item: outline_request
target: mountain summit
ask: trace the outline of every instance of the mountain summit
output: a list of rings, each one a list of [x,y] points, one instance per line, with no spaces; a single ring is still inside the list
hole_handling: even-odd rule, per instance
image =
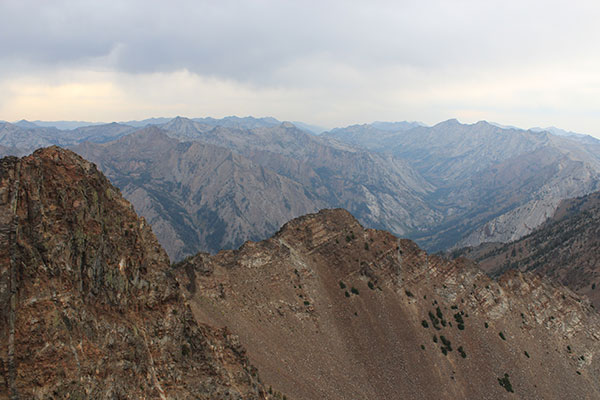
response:
[[[296,399],[389,399],[402,398],[435,399],[482,399],[515,398],[530,399],[599,398],[600,386],[596,378],[600,370],[600,319],[589,303],[567,289],[553,285],[540,277],[512,271],[494,282],[467,259],[452,261],[428,255],[409,240],[401,240],[386,232],[364,228],[344,209],[322,210],[293,220],[267,241],[246,243],[239,250],[223,251],[213,256],[201,253],[176,265],[178,279],[191,300],[192,311],[198,320],[215,326],[226,326],[239,335],[251,361],[273,387]]]
[[[0,345],[0,398],[59,398],[262,399],[269,398],[235,337],[225,329],[215,329],[195,321],[170,270],[169,259],[156,240],[148,224],[134,213],[132,207],[94,166],[72,152],[51,146],[24,158],[9,157],[0,160]]]

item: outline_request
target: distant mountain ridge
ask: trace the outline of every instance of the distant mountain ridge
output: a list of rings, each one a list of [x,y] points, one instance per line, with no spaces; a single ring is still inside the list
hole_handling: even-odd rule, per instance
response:
[[[483,121],[469,125],[460,124],[457,120],[449,120],[430,127],[419,127],[397,132],[384,132],[370,125],[354,126],[329,132],[324,137],[383,153],[388,153],[406,161],[436,188],[425,200],[433,208],[445,214],[441,223],[433,227],[424,226],[420,231],[409,232],[409,235],[431,251],[440,250],[455,246],[476,245],[483,242],[513,240],[528,233],[551,216],[562,199],[585,194],[600,189],[600,141],[593,139],[583,142],[576,138],[560,137],[549,133],[500,128]]]
[[[152,223],[158,236],[172,258],[176,260],[202,249],[215,252],[223,248],[235,248],[246,240],[263,238],[273,233],[285,222],[294,217],[326,207],[338,206],[350,209],[369,225],[386,227],[397,232],[408,232],[424,220],[437,218],[420,199],[429,188],[407,165],[390,157],[332,146],[288,123],[248,130],[209,125],[183,118],[176,118],[161,128],[148,127],[114,142],[103,144],[86,143],[73,147],[75,151],[96,163],[119,187],[140,213]]]
[[[73,148],[77,153],[96,163],[133,204],[138,212],[147,219],[171,258],[176,261],[203,248],[214,252],[224,248],[234,248],[249,239],[258,240],[276,231],[280,225],[292,218],[324,207],[325,203],[315,199],[298,183],[267,169],[225,148],[198,142],[180,142],[167,136],[164,130],[151,126],[111,143],[101,144],[84,143]]]
[[[323,207],[346,207],[366,226],[384,229],[411,238],[430,251],[477,245],[484,242],[511,241],[531,232],[553,214],[561,200],[600,190],[600,141],[590,137],[558,136],[545,132],[504,129],[483,121],[469,125],[450,120],[429,127],[417,122],[379,122],[340,128],[315,136],[289,122],[280,122],[274,118],[226,117],[222,118],[158,118],[138,122],[143,128],[115,123],[82,127],[66,132],[55,128],[21,128],[9,123],[0,124],[0,155],[29,153],[36,148],[51,145],[75,147],[90,141],[89,148],[102,143],[114,142],[137,131],[156,126],[164,130],[164,134],[180,142],[198,142],[224,149],[246,160],[227,173],[241,173],[241,166],[257,172],[257,166],[296,186],[301,185],[304,195],[299,197],[303,213]],[[212,219],[187,215],[188,223],[179,224],[182,208],[166,201],[174,189],[163,182],[154,188],[153,200],[138,198],[141,213],[160,224],[159,237],[170,255],[179,254],[179,256],[201,249],[217,252],[218,246],[237,247],[243,240],[259,238],[273,232],[283,219],[295,216],[278,202],[272,218],[267,211],[256,213],[266,215],[263,227],[254,229],[241,216],[243,213],[231,212],[228,221],[215,224],[228,227],[224,230],[231,239],[211,240],[211,244],[192,233],[191,225],[207,226]],[[232,186],[226,201],[232,204],[249,199],[249,207],[266,209],[270,206],[265,202],[254,204],[262,195],[254,195],[249,185]],[[118,163],[124,169],[110,178],[121,175],[120,185],[134,185],[133,181],[127,181],[127,172],[133,165],[122,162],[128,157],[134,160],[139,149],[129,148],[128,152],[118,152],[124,158]],[[235,176],[218,175],[225,186],[237,181]],[[105,151],[100,159],[95,159],[102,165],[111,160]],[[186,152],[175,151],[173,157],[181,157]],[[133,194],[132,186],[123,192]],[[229,201],[236,196],[242,196],[233,203]],[[275,193],[270,194],[266,198],[275,199]],[[119,144],[139,143],[131,140]],[[189,233],[188,244],[182,244]]]
[[[497,276],[510,269],[514,269],[541,273],[581,294],[589,297],[600,310],[600,191],[584,196],[562,201],[554,214],[542,225],[529,234],[515,241],[508,243],[491,243],[455,250],[454,256],[462,255],[471,258],[479,263],[483,270],[493,276]]]

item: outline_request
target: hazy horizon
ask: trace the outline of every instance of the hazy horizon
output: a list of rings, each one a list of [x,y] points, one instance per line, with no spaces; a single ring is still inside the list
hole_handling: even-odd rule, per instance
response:
[[[566,3],[533,1],[526,4],[502,1],[480,2],[475,1],[399,3],[390,1],[342,2],[221,1],[129,2],[62,1],[50,2],[28,0],[0,3],[0,14],[5,17],[0,29],[0,119],[10,121],[27,120],[62,121],[131,121],[162,115],[181,115],[221,117],[232,115],[273,116],[279,120],[300,121],[329,128],[373,121],[419,120],[428,125],[454,118],[468,124],[483,120],[519,127],[554,127],[600,137],[598,114],[600,107],[600,58],[596,44],[600,38],[600,3],[582,1]]]

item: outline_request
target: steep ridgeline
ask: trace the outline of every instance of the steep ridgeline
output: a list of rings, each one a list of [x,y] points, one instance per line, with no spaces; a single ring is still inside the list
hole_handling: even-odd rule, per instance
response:
[[[251,361],[274,388],[296,399],[497,399],[501,398],[540,399],[594,399],[600,397],[600,318],[587,302],[563,287],[552,285],[540,277],[512,271],[495,282],[468,260],[449,261],[427,254],[410,241],[398,239],[387,232],[365,229],[345,210],[324,210],[291,221],[269,240],[257,243],[249,242],[236,251],[223,251],[213,256],[201,253],[175,265],[177,278],[186,291],[194,314],[199,321],[229,328],[239,335]]]
[[[405,126],[395,132],[379,129],[372,124],[333,130],[323,136],[330,140],[341,141],[372,150],[391,154],[406,161],[435,188],[425,199],[427,204],[444,216],[436,225],[425,225],[408,234],[422,245],[433,251],[494,241],[504,242],[514,240],[527,234],[553,214],[561,200],[578,195],[583,195],[600,189],[600,141],[587,136],[560,137],[549,133],[500,128],[483,121],[469,125],[451,119],[431,127],[420,126],[409,129]]]
[[[21,159],[10,157],[0,160],[0,317],[0,399],[98,398],[125,399],[269,399],[237,339],[225,329],[216,329],[196,322],[171,271],[167,256],[156,240],[149,226],[133,212],[132,207],[94,166],[73,153],[53,146]]]
[[[552,279],[569,287],[576,292],[589,296],[596,308],[600,308],[600,191],[589,195],[563,201],[552,218],[530,234],[519,240],[506,244],[489,244],[457,250],[453,255],[463,255],[478,261],[482,268],[491,275],[496,276],[509,269],[517,269],[523,271],[535,271],[548,276]]]
[[[60,130],[54,127],[42,127],[25,121],[21,121],[17,124],[13,124],[5,122],[0,122],[0,156],[12,155],[17,156],[28,154],[39,148],[53,145],[66,146],[88,141],[101,143],[115,139],[133,131],[134,127],[115,123],[82,127],[71,130]]]
[[[104,144],[86,143],[73,148],[78,154],[96,163],[134,206],[137,212],[148,221],[172,260],[179,260],[202,249],[215,252],[221,249],[239,247],[245,240],[259,240],[273,234],[283,224],[293,218],[316,210],[326,205],[298,183],[257,164],[225,148],[197,142],[180,142],[167,136],[164,130],[154,127],[148,127],[117,141]]]
[[[277,126],[242,130],[219,126],[208,129],[191,120],[178,118],[163,126],[171,137],[202,142],[226,147],[277,173],[287,177],[299,183],[330,207],[341,207],[350,211],[363,223],[371,227],[386,229],[398,234],[404,234],[424,224],[434,224],[439,215],[423,201],[423,197],[431,192],[432,187],[404,161],[390,156],[355,149],[345,145],[332,144],[322,139],[306,133],[290,123],[283,123]]]
[[[288,219],[326,207],[343,207],[354,213],[365,225],[387,229],[401,235],[424,224],[433,225],[439,216],[421,200],[432,188],[405,163],[393,157],[331,145],[288,124],[244,130],[220,126],[216,127],[183,118],[176,118],[162,128],[147,127],[131,135],[106,144],[87,143],[72,148],[98,165],[134,205],[137,211],[149,221],[173,260],[178,260],[199,250],[215,252],[223,248],[236,248],[246,240],[269,237]]]

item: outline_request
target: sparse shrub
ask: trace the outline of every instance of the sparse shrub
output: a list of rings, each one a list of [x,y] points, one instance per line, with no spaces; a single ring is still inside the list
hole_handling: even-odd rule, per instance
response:
[[[503,332],[501,331],[500,330],[499,335],[502,340],[506,340],[506,338]]]
[[[421,323],[424,328],[428,328],[429,326],[428,322],[426,320],[422,320],[422,322]]]
[[[368,283],[368,287],[372,290],[376,289],[375,288],[374,285],[370,280]]]
[[[438,339],[436,335],[433,335],[433,342],[436,343],[438,342]]]
[[[352,240],[350,236],[348,235],[345,237],[346,241],[346,242],[350,242]]]
[[[340,280],[339,285],[341,289],[345,289],[346,288],[346,284],[342,281],[341,282]]]
[[[443,319],[443,315],[441,310],[439,306],[436,309],[436,314],[439,319]]]
[[[464,321],[460,313],[456,313],[455,315],[454,313],[454,317],[458,325],[457,326],[459,330],[464,330]]]
[[[310,304],[310,302],[306,300],[303,302],[305,306],[309,306]]]
[[[506,373],[505,373],[503,378],[498,378],[498,383],[499,381],[500,386],[502,386],[507,392],[514,393],[512,386],[509,379],[509,375]]]
[[[447,355],[448,351],[446,347],[442,346],[441,349],[442,353],[445,355]]]
[[[458,349],[457,349],[460,354],[462,358],[466,358],[467,356],[462,346],[459,346]]]
[[[422,350],[425,350],[425,347],[426,346],[422,345],[420,346]]]
[[[526,351],[524,351],[524,355],[528,358],[530,358],[530,356],[528,352]]]
[[[487,322],[485,322],[484,325],[485,328],[487,329],[489,326]]]
[[[364,248],[365,250],[369,250],[369,245],[366,241],[364,244]]]
[[[408,290],[405,290],[405,294],[409,297],[414,297],[413,293]]]
[[[356,295],[360,294],[359,293],[358,289],[357,289],[354,287],[352,287],[351,290],[352,293]]]
[[[430,311],[429,310],[428,314],[433,326],[436,330],[440,330],[441,329],[439,325],[440,322],[438,318]]]
[[[440,334],[440,339],[441,341],[448,350],[449,351],[453,350],[452,349],[450,340],[446,339],[445,336],[441,335]]]
[[[346,297],[350,297],[350,295],[348,291],[345,291],[345,295]]]

